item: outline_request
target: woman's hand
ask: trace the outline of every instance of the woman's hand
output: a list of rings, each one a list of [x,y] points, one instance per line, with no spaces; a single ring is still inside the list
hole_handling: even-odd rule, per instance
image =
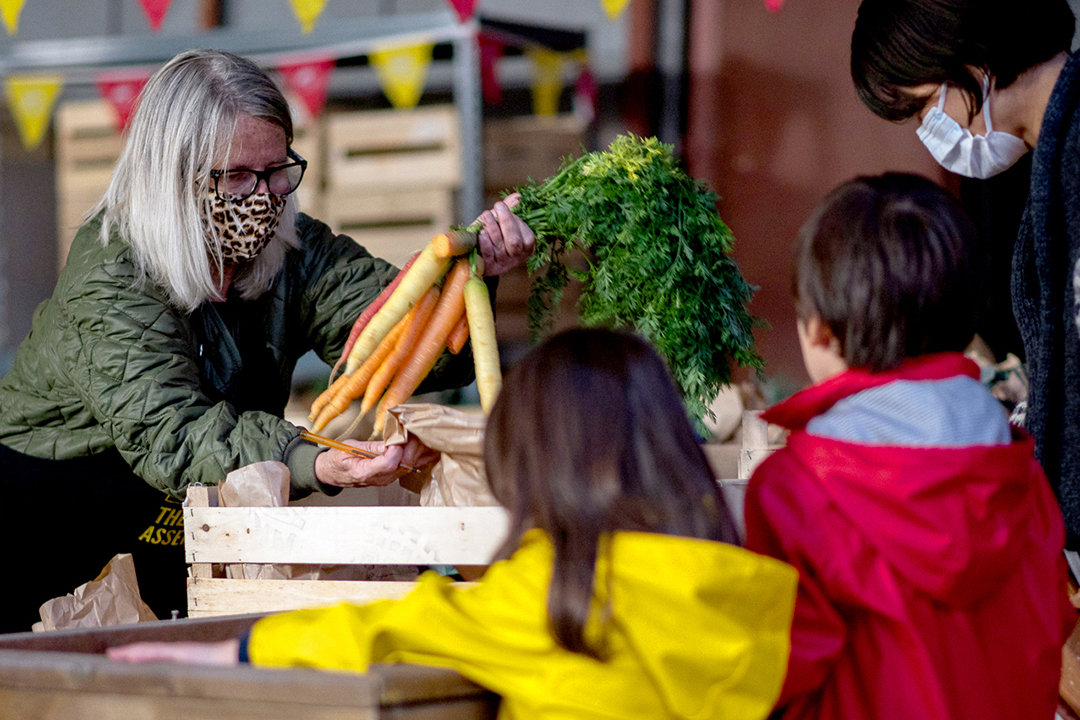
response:
[[[496,202],[494,208],[481,214],[479,219],[483,226],[479,234],[479,247],[484,263],[484,275],[490,276],[502,274],[525,261],[533,252],[535,245],[535,234],[511,209],[519,203],[520,195],[515,193],[507,197],[504,201]]]
[[[177,662],[189,664],[224,666],[234,666],[239,664],[239,640],[234,639],[226,641],[210,643],[190,642],[144,642],[114,647],[106,649],[106,656],[110,659],[131,662]]]
[[[405,465],[423,470],[435,464],[441,455],[437,452],[429,449],[414,437],[410,437],[404,445],[386,445],[382,442],[344,441],[350,444],[379,456],[371,459],[355,456],[340,450],[331,449],[319,454],[316,459],[315,470],[317,479],[324,484],[339,487],[385,486],[410,473],[409,469],[398,466]]]

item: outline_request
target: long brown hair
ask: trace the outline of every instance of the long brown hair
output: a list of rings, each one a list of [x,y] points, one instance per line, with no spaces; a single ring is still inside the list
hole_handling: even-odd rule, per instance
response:
[[[595,567],[605,536],[616,530],[652,532],[737,543],[737,535],[717,483],[664,363],[649,345],[632,335],[597,329],[573,329],[551,337],[510,370],[489,419],[485,439],[485,463],[493,493],[512,514],[505,554],[517,547],[523,532],[536,527],[546,532],[554,545],[554,562],[547,606],[550,628],[558,644],[571,651],[599,657],[601,649],[590,644],[584,633],[594,592]]]

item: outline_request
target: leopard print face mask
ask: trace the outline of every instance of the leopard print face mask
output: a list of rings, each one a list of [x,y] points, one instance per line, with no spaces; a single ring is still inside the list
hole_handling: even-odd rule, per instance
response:
[[[286,203],[287,198],[267,193],[253,194],[241,201],[221,200],[211,188],[207,198],[203,216],[204,229],[208,237],[212,237],[210,222],[216,230],[220,241],[223,261],[227,264],[238,264],[253,259],[263,250],[272,238]]]

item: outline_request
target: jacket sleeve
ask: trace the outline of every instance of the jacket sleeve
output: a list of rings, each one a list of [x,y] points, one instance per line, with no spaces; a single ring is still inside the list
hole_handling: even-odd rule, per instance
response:
[[[260,460],[282,460],[287,446],[299,430],[278,417],[262,412],[237,413],[228,403],[212,403],[202,391],[197,363],[198,345],[185,315],[174,308],[154,288],[136,284],[125,263],[99,265],[71,293],[61,298],[62,308],[58,357],[80,402],[111,439],[135,473],[160,490],[182,497],[183,491],[191,483],[217,484],[228,471]]]
[[[842,616],[831,600],[815,562],[814,550],[828,552],[813,541],[804,546],[805,530],[816,524],[810,490],[800,484],[798,466],[787,459],[782,449],[760,465],[750,480],[745,501],[746,548],[787,562],[799,571],[799,583],[792,626],[791,649],[788,670],[777,708],[805,700],[823,685],[847,640],[847,630]]]
[[[396,276],[399,269],[386,261],[372,256],[354,240],[344,235],[335,235],[327,225],[301,214],[297,223],[303,251],[303,265],[299,272],[303,286],[300,320],[307,333],[310,345],[326,364],[334,365],[340,356],[353,324],[363,311]],[[474,371],[470,351],[454,355],[444,352],[421,388],[421,392],[465,385],[472,381]]]

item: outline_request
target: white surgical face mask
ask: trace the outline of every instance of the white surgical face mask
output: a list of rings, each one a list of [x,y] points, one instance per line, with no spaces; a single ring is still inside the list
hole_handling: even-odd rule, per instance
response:
[[[968,177],[986,179],[1007,169],[1020,159],[1027,151],[1027,146],[1021,139],[1008,133],[993,130],[990,112],[989,94],[984,86],[984,106],[987,131],[986,136],[974,135],[943,111],[947,86],[943,83],[938,105],[927,113],[917,131],[917,135],[940,165],[952,172]]]

